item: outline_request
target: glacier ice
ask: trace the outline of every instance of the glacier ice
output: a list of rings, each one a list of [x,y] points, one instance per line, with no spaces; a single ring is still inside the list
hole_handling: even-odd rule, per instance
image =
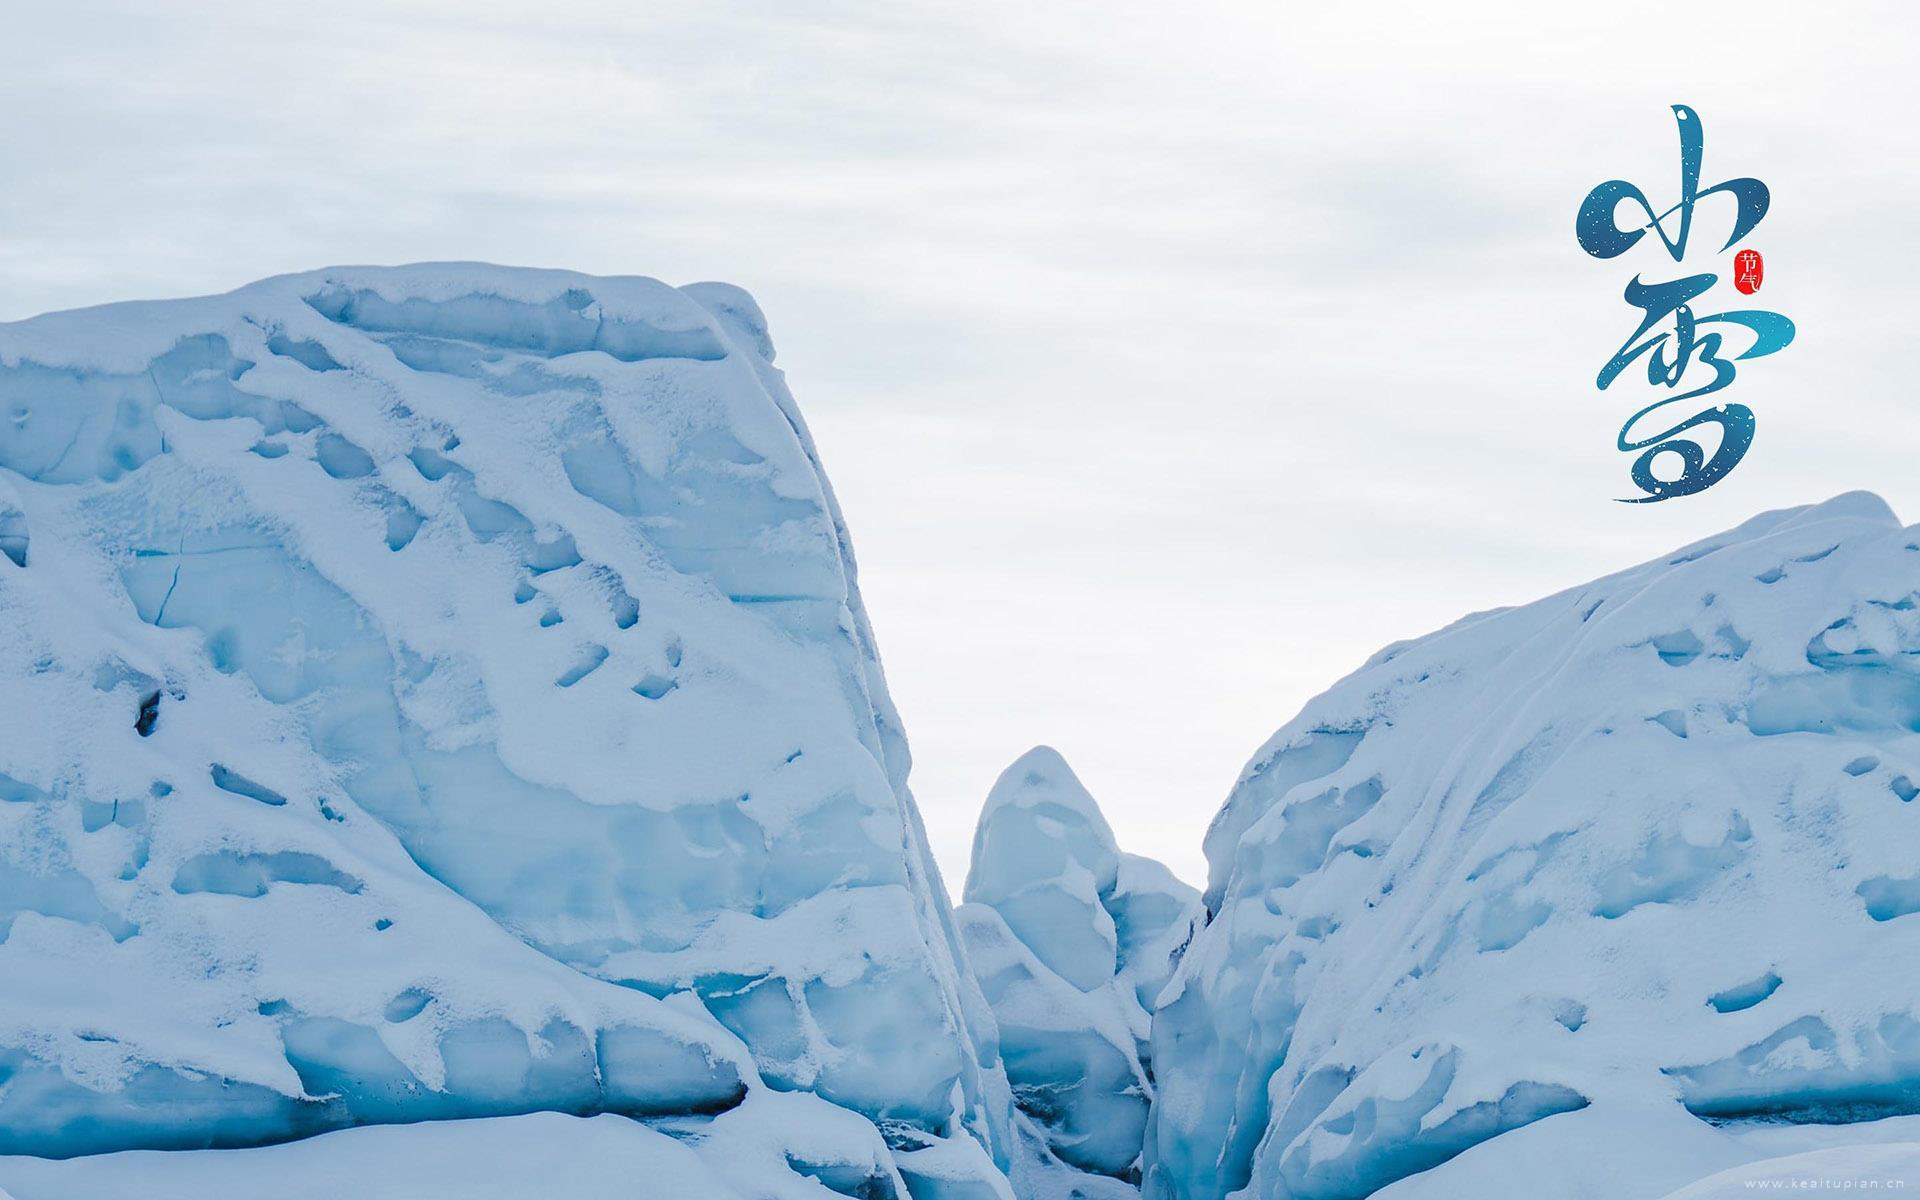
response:
[[[1654,1197],[1741,1161],[1817,1148],[1829,1132],[1889,1127],[1909,1139],[1920,1115],[1920,1019],[1910,973],[1893,967],[1920,952],[1909,781],[1920,763],[1920,530],[1904,529],[1877,498],[1854,493],[1817,506],[1765,514],[1724,535],[1535,604],[1473,615],[1430,636],[1390,647],[1310,704],[1254,757],[1208,833],[1207,915],[1152,1018],[1155,1088],[1142,1191],[1152,1200],[1409,1198],[1538,1194]]]
[[[1064,759],[1042,746],[1010,765],[983,808],[961,906],[950,908],[907,784],[909,757],[861,602],[848,534],[753,300],[729,286],[442,264],[288,275],[209,299],[117,305],[0,326],[0,1071],[0,1199],[207,1195],[528,1196],[564,1171],[581,1197],[668,1194],[731,1200],[1453,1200],[1456,1196],[1708,1200],[1787,1173],[1920,1169],[1920,1012],[1907,963],[1920,949],[1920,876],[1912,859],[1920,773],[1920,536],[1865,494],[1777,513],[1606,579],[1389,647],[1317,699],[1255,754],[1208,831],[1205,893],[1125,851]]]
[[[811,1186],[857,1174],[856,1194],[1003,1197],[1012,1136],[991,1016],[973,981],[906,782],[908,757],[861,604],[845,529],[754,302],[732,287],[445,264],[282,276],[215,298],[108,306],[0,326],[0,700],[9,725],[0,768],[0,1153],[57,1158],[117,1151],[254,1146],[377,1123],[601,1113],[743,1131],[788,1093],[853,1122],[872,1145],[850,1160],[840,1139],[779,1168]],[[355,1145],[401,1147],[402,1136],[348,1132]]]
[[[1067,1180],[1067,1171],[1137,1184],[1151,1084],[1150,1012],[1199,914],[1198,894],[1152,859],[1123,853],[1095,802],[1057,751],[1038,746],[1011,764],[993,787],[978,823],[963,904],[956,912],[970,963],[999,1025],[1000,1048],[1037,1178],[1051,1177],[1060,1187],[1099,1188],[1096,1182]]]

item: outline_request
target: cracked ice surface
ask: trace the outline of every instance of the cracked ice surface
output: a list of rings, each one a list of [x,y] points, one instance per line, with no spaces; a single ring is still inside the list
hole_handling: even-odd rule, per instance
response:
[[[908,757],[860,603],[845,530],[754,303],[735,288],[454,264],[289,275],[214,298],[105,306],[0,327],[0,803],[0,1153],[60,1156],[139,1148],[254,1145],[346,1126],[543,1111],[711,1121],[774,1088],[811,1092],[884,1128],[894,1162],[861,1174],[878,1196],[920,1172],[923,1193],[1000,1195],[1008,1102],[985,1006],[967,972],[906,783]]]

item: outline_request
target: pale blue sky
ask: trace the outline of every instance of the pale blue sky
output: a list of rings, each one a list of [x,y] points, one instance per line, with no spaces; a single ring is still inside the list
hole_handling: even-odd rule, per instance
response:
[[[1912,380],[1920,92],[1911,60],[1920,22],[1906,5],[1739,4],[1579,6],[972,3],[198,3],[15,0],[0,45],[0,319],[122,298],[222,291],[260,276],[336,263],[460,258],[742,284],[757,294],[848,513],[887,670],[916,752],[915,786],[953,888],[979,804],[998,769],[1036,741],[1061,748],[1105,807],[1124,844],[1200,878],[1199,836],[1248,755],[1305,700],[1381,646],[1480,608],[1534,598],[1776,507],[1866,486],[1920,520],[1920,427]],[[1775,208],[1749,242],[1767,253],[1766,300],[1800,325],[1793,348],[1743,367],[1734,397],[1760,415],[1753,454],[1709,494],[1655,506],[1622,506],[1628,460],[1610,447],[1627,404],[1591,379],[1633,324],[1618,294],[1633,267],[1587,260],[1571,231],[1585,189],[1615,175],[1670,193],[1677,155],[1668,104],[1685,101],[1703,115],[1708,179],[1752,173],[1772,186]]]

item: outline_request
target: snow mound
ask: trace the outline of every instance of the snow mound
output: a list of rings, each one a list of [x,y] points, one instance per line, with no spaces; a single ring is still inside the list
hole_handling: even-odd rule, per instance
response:
[[[1652,1162],[1636,1179],[1650,1198],[1701,1176],[1704,1159],[1654,1148],[1715,1144],[1716,1131],[1868,1121],[1920,1112],[1920,1013],[1909,963],[1920,953],[1920,889],[1911,852],[1920,828],[1920,539],[1873,497],[1856,493],[1813,507],[1770,513],[1671,556],[1523,607],[1474,615],[1430,636],[1391,647],[1314,701],[1254,756],[1208,835],[1210,921],[1186,952],[1153,1020],[1155,1098],[1146,1151],[1146,1196],[1184,1200],[1240,1195],[1340,1200],[1461,1170],[1524,1188],[1525,1174],[1495,1171],[1505,1152],[1555,1139],[1554,1178],[1618,1180],[1625,1159]],[[1604,1135],[1631,1115],[1638,1133],[1630,1145]],[[1404,1195],[1497,1194],[1436,1185]]]
[[[1022,756],[1000,776],[986,803],[976,833],[964,904],[956,912],[970,962],[999,1027],[1001,1052],[1021,1116],[1019,1128],[1036,1176],[1053,1176],[1061,1188],[1081,1187],[1087,1197],[1107,1196],[1117,1180],[1136,1185],[1151,1088],[1150,1011],[1199,915],[1198,895],[1155,861],[1121,852],[1097,805],[1057,751],[1041,746]],[[1057,1181],[1061,1171],[1111,1177],[1110,1181]],[[1052,1186],[1037,1179],[1028,1191]],[[1131,1195],[1130,1186],[1110,1194]]]
[[[754,303],[738,289],[464,264],[283,276],[216,298],[109,306],[0,326],[0,708],[9,719],[0,776],[0,1152],[60,1156],[126,1149],[257,1145],[344,1126],[549,1111],[711,1117],[776,1089],[809,1091],[885,1125],[899,1174],[994,1187],[1010,1134],[988,1012],[969,975],[906,783],[908,757],[859,599],[847,535]]]

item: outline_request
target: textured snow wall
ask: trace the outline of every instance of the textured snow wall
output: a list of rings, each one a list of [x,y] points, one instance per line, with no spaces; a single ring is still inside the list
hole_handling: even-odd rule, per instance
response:
[[[1920,860],[1920,530],[1904,529],[1877,498],[1856,493],[1810,508],[1771,513],[1673,555],[1523,607],[1474,615],[1430,636],[1391,647],[1310,704],[1254,757],[1207,837],[1210,921],[1187,951],[1153,1021],[1155,1092],[1144,1193],[1159,1200],[1359,1198],[1405,1179],[1390,1196],[1522,1195],[1548,1177],[1567,1195],[1655,1196],[1757,1154],[1739,1139],[1756,1129],[1894,1120],[1920,1111]]]
[[[646,1116],[728,1111],[761,1087],[808,1091],[880,1123],[900,1160],[1006,1159],[1006,1099],[990,1016],[967,970],[906,782],[908,758],[860,603],[846,533],[753,301],[738,289],[461,264],[283,276],[216,298],[109,306],[0,326],[0,892],[0,1151],[59,1156],[129,1148],[259,1144],[342,1126],[549,1110]]]
[[[973,969],[993,1010],[1019,1116],[1023,1155],[1013,1178],[1027,1195],[1133,1196],[1138,1181],[1151,1086],[1150,1013],[1200,915],[1199,895],[1154,860],[1122,852],[1094,800],[1056,750],[1041,746],[1020,757],[1000,776],[987,801],[977,827],[964,903],[956,912]]]

